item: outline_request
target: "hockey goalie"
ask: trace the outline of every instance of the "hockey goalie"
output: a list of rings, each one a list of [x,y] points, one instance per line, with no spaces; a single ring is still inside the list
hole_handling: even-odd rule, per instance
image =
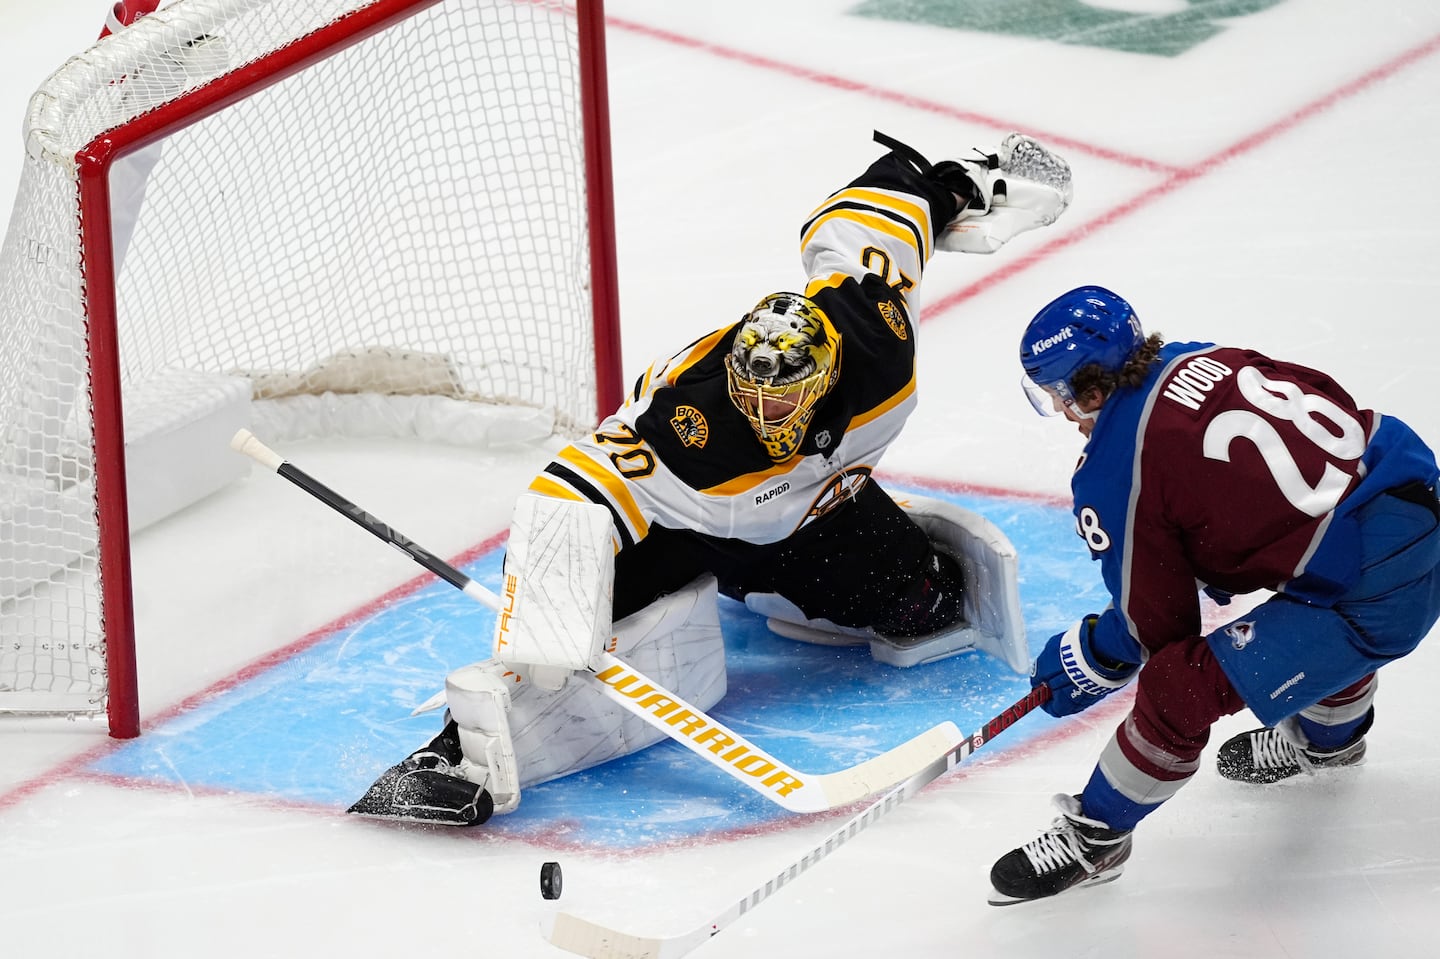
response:
[[[1020,233],[1052,224],[1071,202],[1071,174],[1064,160],[1031,138],[1013,133],[996,149],[932,164],[914,148],[877,134],[890,151],[820,204],[800,228],[804,291],[772,293],[733,323],[701,337],[643,372],[619,409],[589,436],[559,451],[516,504],[504,566],[504,590],[489,659],[454,671],[429,707],[447,707],[440,735],[382,775],[350,812],[386,818],[471,826],[518,807],[522,789],[630,753],[667,735],[616,705],[589,670],[602,653],[610,653],[701,710],[716,704],[727,688],[716,597],[722,593],[765,617],[773,632],[801,642],[866,646],[879,663],[910,668],[979,648],[1021,673],[1028,668],[1014,549],[994,524],[954,504],[885,492],[872,473],[916,405],[917,292],[934,251],[991,254]]]

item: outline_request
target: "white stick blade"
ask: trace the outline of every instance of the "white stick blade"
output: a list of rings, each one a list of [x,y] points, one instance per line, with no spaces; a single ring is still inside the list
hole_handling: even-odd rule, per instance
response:
[[[713,933],[708,927],[674,938],[656,938],[632,936],[563,912],[542,919],[542,935],[553,945],[574,954],[595,959],[678,959],[712,937]]]
[[[829,808],[844,806],[884,791],[909,778],[921,769],[956,746],[964,737],[954,722],[946,721],[886,752],[840,772],[815,777],[826,796]]]

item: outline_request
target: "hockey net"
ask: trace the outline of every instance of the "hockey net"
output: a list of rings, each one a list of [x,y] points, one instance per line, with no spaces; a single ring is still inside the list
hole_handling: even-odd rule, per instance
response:
[[[0,713],[106,714],[112,736],[138,734],[128,543],[131,533],[220,488],[249,469],[227,440],[243,424],[274,440],[339,434],[415,436],[436,442],[493,443],[581,433],[619,401],[601,4],[580,0],[177,0],[67,62],[31,100],[25,130],[26,162],[0,261]]]

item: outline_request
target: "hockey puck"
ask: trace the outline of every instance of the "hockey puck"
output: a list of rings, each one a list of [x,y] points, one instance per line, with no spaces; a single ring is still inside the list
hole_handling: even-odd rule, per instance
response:
[[[560,864],[552,861],[543,864],[540,871],[540,889],[543,898],[547,900],[558,900],[562,894],[563,880]]]

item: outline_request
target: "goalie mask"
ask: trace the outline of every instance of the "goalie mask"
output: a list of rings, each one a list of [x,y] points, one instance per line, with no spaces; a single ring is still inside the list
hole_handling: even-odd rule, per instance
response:
[[[742,321],[726,363],[729,395],[736,407],[745,414],[770,457],[777,463],[790,459],[798,450],[817,405],[838,380],[841,340],[827,316],[812,300],[794,293],[778,293],[765,297]]]
[[[1057,399],[1074,410],[1075,397],[1071,385],[1076,373],[1084,367],[1095,366],[1106,372],[1119,372],[1134,352],[1145,343],[1145,335],[1133,308],[1117,294],[1098,286],[1074,288],[1040,309],[1025,331],[1020,346],[1020,358],[1024,373],[1022,385],[1033,407],[1044,416],[1055,415],[1058,411],[1053,401]]]

